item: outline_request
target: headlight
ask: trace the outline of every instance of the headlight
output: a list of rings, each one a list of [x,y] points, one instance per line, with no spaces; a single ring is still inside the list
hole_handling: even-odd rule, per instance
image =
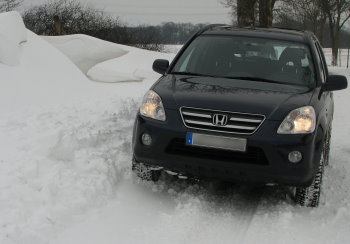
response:
[[[141,104],[140,111],[141,115],[158,120],[165,121],[166,119],[164,108],[160,97],[157,93],[151,90],[146,93],[146,94],[143,99],[142,106]]]
[[[277,132],[279,134],[303,134],[310,133],[314,132],[316,123],[316,117],[314,108],[310,106],[306,106],[306,107],[299,108],[292,111],[289,114],[284,120],[281,124]]]

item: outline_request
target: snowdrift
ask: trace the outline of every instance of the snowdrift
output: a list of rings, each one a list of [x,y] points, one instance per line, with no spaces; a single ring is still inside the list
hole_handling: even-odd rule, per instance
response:
[[[47,243],[71,222],[75,221],[85,214],[87,210],[104,204],[115,195],[115,189],[129,165],[131,122],[139,105],[130,98],[131,94],[138,101],[155,80],[147,80],[141,84],[106,84],[91,81],[61,52],[40,37],[25,29],[23,34],[20,22],[16,27],[16,13],[0,14],[0,25],[1,35],[14,38],[26,36],[25,42],[20,38],[5,43],[1,38],[1,47],[8,51],[10,45],[19,46],[18,64],[14,66],[0,62],[0,194],[0,243],[9,244],[15,243],[36,244]],[[8,54],[12,57],[17,54],[11,50]],[[11,22],[13,30],[5,28]]]
[[[143,83],[104,84],[90,81],[65,55],[40,37],[23,28],[23,23],[17,13],[0,14],[0,34],[8,39],[0,38],[1,45],[0,80],[0,224],[0,243],[9,244],[15,243],[36,244],[47,243],[71,223],[78,220],[88,211],[106,203],[115,196],[118,182],[128,175],[129,169],[132,122],[142,96],[157,78],[146,79]],[[104,60],[111,47],[108,43],[104,43],[91,54],[93,58],[100,55]],[[74,36],[75,41],[69,43],[72,50],[77,43],[86,43],[86,36]],[[116,48],[113,43],[112,48],[117,51],[112,55],[124,55],[129,51]],[[9,57],[17,60],[15,66],[9,66]],[[84,51],[96,46],[95,42],[89,43]],[[76,57],[81,57],[83,50],[80,49]],[[10,23],[12,28],[6,28]]]
[[[89,70],[87,74],[91,79],[103,82],[109,82],[132,81],[141,81],[149,77],[159,77],[159,74],[155,73],[152,69],[152,65],[155,59],[166,59],[171,62],[174,57],[174,54],[167,54],[158,52],[154,52],[131,47],[123,46],[122,48],[129,50],[127,54],[118,58],[107,61],[96,65]]]
[[[25,26],[23,22],[22,18],[18,12],[14,11],[10,12],[0,14],[0,33],[5,36],[12,40],[14,44],[18,45],[23,42],[27,41],[27,34]]]
[[[76,34],[78,35],[52,36],[41,36],[43,38],[57,48],[62,52],[86,74],[94,65],[113,58],[117,58],[124,55],[129,52],[118,45],[95,38],[85,35]]]
[[[20,60],[20,54],[21,44],[27,41],[27,33],[22,19],[18,12],[7,12],[9,13],[4,13],[0,15],[0,63],[7,65],[15,66],[19,64]]]
[[[106,82],[110,82],[141,81],[148,77],[160,77],[152,69],[152,64],[155,59],[167,59],[170,61],[174,58],[174,54],[170,54],[155,52],[109,42],[85,35],[65,35],[67,36],[42,37],[57,48],[69,58],[91,79],[95,81]]]
[[[82,90],[86,90],[87,88],[81,87],[83,83],[88,83],[89,81],[73,63],[57,50],[49,44],[31,32],[26,30],[26,33],[28,37],[27,41],[21,44],[20,48],[19,63],[15,66],[9,66],[0,62],[1,83],[7,88],[0,90],[0,111],[18,109],[26,107],[33,108],[36,106],[43,106],[57,104],[63,102],[62,97],[67,98],[66,103],[76,98],[75,94]],[[70,88],[64,87],[68,85]],[[0,22],[1,27],[3,22]],[[9,48],[6,45],[5,49]],[[10,55],[15,54],[11,52]]]

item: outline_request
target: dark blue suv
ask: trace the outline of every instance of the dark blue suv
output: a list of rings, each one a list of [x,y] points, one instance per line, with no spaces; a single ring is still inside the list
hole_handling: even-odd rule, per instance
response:
[[[133,169],[138,176],[146,180],[157,180],[162,171],[184,178],[214,178],[226,181],[260,184],[278,184],[292,186],[296,202],[302,205],[314,207],[318,205],[323,172],[328,162],[334,105],[332,91],[347,88],[347,80],[344,76],[329,75],[323,51],[315,35],[309,32],[269,28],[240,28],[222,25],[211,25],[194,35],[184,46],[171,64],[165,60],[156,60],[153,65],[153,69],[163,75],[146,94],[136,119],[133,135]]]

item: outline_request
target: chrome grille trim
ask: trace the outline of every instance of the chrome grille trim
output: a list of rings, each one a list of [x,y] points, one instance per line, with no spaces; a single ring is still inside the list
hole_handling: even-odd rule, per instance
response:
[[[250,130],[255,130],[256,127],[241,126],[227,125],[225,126],[217,126],[215,127],[220,128],[222,127],[235,129]],[[186,123],[189,124],[201,125],[210,126],[215,126],[211,123],[207,122],[196,121],[192,120],[185,120]]]
[[[194,113],[187,112],[183,112],[184,115],[192,116],[199,117],[207,118],[211,118],[211,116],[206,114]]]
[[[236,118],[230,118],[230,121],[246,122],[255,123],[260,123],[264,120],[256,120],[250,119]]]
[[[180,107],[180,114],[184,124],[188,128],[201,130],[221,132],[226,133],[243,134],[250,135],[256,132],[263,123],[265,119],[264,115],[257,114],[253,114],[234,112],[223,111],[188,107]],[[213,118],[214,114],[222,114],[228,116],[228,123],[224,126],[213,125]]]

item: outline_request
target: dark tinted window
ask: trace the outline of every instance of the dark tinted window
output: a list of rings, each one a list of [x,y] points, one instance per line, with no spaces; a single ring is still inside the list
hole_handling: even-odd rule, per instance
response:
[[[317,52],[319,56],[319,66],[321,70],[322,74],[321,80],[322,78],[322,83],[326,82],[327,76],[328,76],[328,72],[325,57],[324,59],[324,55],[321,47],[318,42],[315,42],[316,46]]]
[[[304,44],[275,40],[243,37],[223,36],[211,36],[201,36],[195,39],[188,47],[181,56],[173,68],[172,73],[181,72],[209,76],[235,78],[258,78],[290,84],[309,86],[314,83],[315,75],[309,48]]]

